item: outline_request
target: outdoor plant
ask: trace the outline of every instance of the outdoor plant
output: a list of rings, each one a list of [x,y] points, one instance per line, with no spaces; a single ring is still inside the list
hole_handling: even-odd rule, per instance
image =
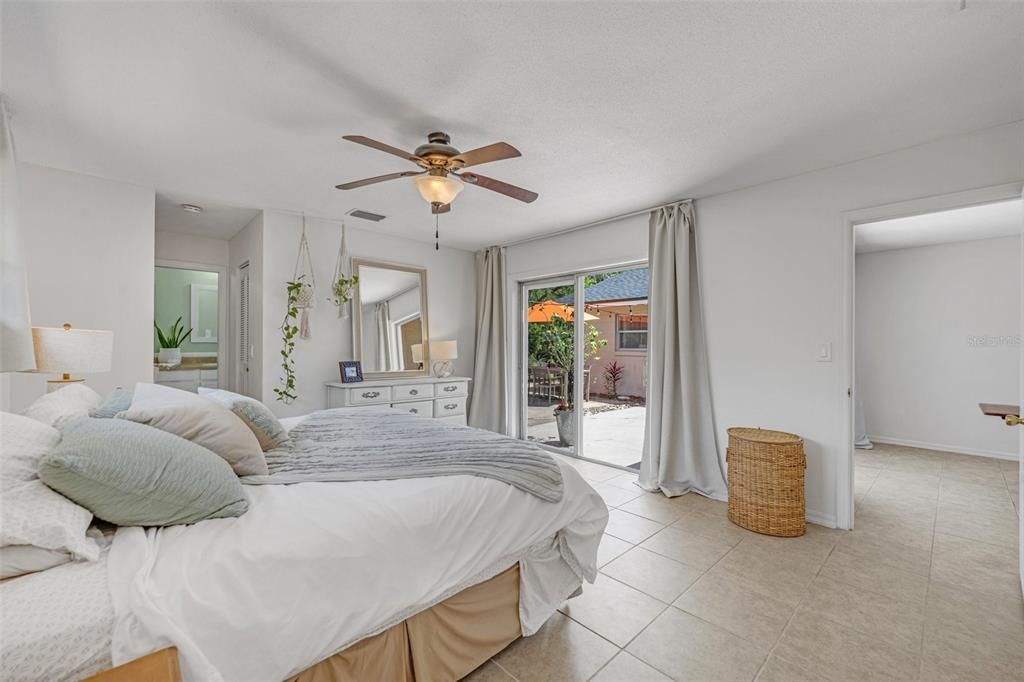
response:
[[[555,315],[550,322],[530,325],[529,329],[531,354],[540,362],[565,370],[568,377],[568,393],[571,399],[565,409],[571,409],[574,383],[574,362],[575,358],[574,341],[574,324],[572,320],[567,320]],[[584,322],[584,358],[590,358],[599,350],[607,345],[607,340],[602,337],[599,330],[591,324]]]
[[[359,280],[358,275],[353,274],[352,277],[347,278],[342,275],[333,283],[331,288],[332,296],[327,300],[336,306],[340,306],[347,303],[351,300],[353,291],[358,284]]]
[[[154,320],[154,327],[156,331],[160,347],[166,349],[180,348],[183,343],[189,337],[193,330],[192,328],[185,330],[182,324],[182,316],[179,317],[166,334],[160,328]]]
[[[625,367],[614,361],[604,367],[603,374],[605,386],[609,396],[614,398],[618,398],[617,385],[623,379],[625,372]]]
[[[280,352],[283,374],[281,378],[282,386],[273,389],[279,401],[289,404],[297,398],[294,362],[292,356],[295,346],[295,339],[299,332],[299,328],[296,323],[299,316],[298,300],[300,292],[304,285],[303,279],[305,275],[300,275],[296,280],[287,282],[287,310],[281,326],[283,346]]]

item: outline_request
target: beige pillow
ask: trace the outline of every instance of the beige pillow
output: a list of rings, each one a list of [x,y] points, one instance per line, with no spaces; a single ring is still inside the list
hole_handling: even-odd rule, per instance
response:
[[[258,440],[246,424],[226,408],[217,402],[186,391],[153,384],[138,383],[136,387],[131,405],[128,410],[120,413],[116,417],[151,426],[186,439],[208,449],[226,460],[238,476],[269,474],[263,451]]]

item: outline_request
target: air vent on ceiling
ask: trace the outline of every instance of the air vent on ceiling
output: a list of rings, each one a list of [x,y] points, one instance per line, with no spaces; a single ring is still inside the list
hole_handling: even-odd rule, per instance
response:
[[[378,222],[386,218],[386,216],[358,209],[354,209],[346,214],[354,217],[368,220]]]

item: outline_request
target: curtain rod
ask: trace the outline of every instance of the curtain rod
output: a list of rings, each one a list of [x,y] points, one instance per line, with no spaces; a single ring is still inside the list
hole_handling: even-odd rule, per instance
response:
[[[577,231],[620,220],[632,217],[646,213],[675,204],[694,201],[691,199],[680,199],[623,214],[610,217],[575,226],[554,232],[535,236],[500,245],[504,247],[510,247],[563,235]]]

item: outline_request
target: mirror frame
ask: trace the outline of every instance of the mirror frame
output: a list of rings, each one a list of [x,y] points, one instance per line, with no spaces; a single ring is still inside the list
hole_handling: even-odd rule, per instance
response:
[[[370,371],[363,367],[364,380],[413,378],[431,375],[429,351],[430,340],[429,332],[427,271],[424,267],[360,257],[352,257],[352,273],[359,276],[359,268],[363,266],[381,269],[397,270],[414,273],[420,276],[420,295],[423,354],[423,369],[380,372]],[[361,284],[356,286],[352,300],[352,315],[353,353],[354,359],[362,362],[362,317]]]

